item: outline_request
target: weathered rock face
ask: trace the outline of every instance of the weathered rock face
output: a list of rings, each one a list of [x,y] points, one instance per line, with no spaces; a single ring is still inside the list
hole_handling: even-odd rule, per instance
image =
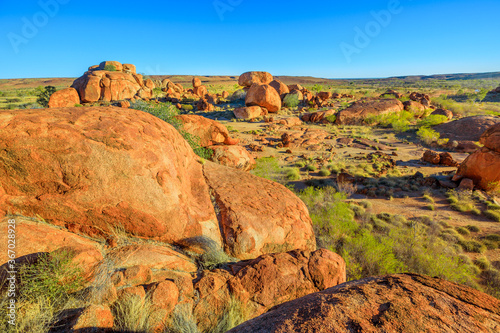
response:
[[[51,96],[48,104],[49,108],[64,107],[74,107],[75,105],[80,103],[80,98],[77,91],[73,88],[67,88],[54,92]]]
[[[248,92],[244,103],[248,106],[259,106],[265,108],[270,112],[278,112],[281,108],[281,98],[276,89],[269,85],[261,85],[254,83],[250,88]]]
[[[222,143],[228,145],[233,145],[238,143],[238,140],[231,139],[228,131],[226,127],[220,123],[214,120],[208,119],[204,117],[195,115],[181,115],[175,117],[183,123],[183,130],[200,138],[200,145],[203,147],[207,147],[218,143]]]
[[[254,260],[231,265],[229,271],[223,270],[204,271],[200,280],[196,282],[194,287],[200,295],[200,299],[195,308],[195,315],[199,320],[200,328],[205,328],[217,318],[216,314],[221,314],[223,306],[229,303],[230,297],[233,296],[244,304],[246,310],[254,317],[260,315],[274,306],[345,282],[345,262],[340,256],[330,251],[322,249],[314,252],[302,251],[264,255]]]
[[[204,166],[204,175],[220,210],[220,222],[225,243],[226,252],[240,259],[250,259],[266,253],[283,252],[295,249],[314,250],[316,246],[312,224],[306,205],[290,191],[281,185],[239,170],[226,168],[208,161]]]
[[[419,117],[421,117],[424,115],[427,108],[423,105],[420,103],[415,101],[409,100],[410,101],[406,101],[403,103],[404,107],[405,110],[414,112],[415,115]]]
[[[468,178],[474,181],[474,184],[478,187],[485,190],[489,190],[498,185],[500,181],[500,153],[484,147],[475,152],[464,160],[457,171],[456,175],[454,176],[453,180],[459,180],[462,178]]]
[[[484,116],[474,116],[472,117],[466,117],[450,122],[438,125],[433,127],[440,135],[443,138],[447,138],[451,140],[462,141],[479,141],[482,133],[495,124],[500,123],[500,117]]]
[[[262,108],[259,106],[251,106],[249,107],[243,107],[234,109],[233,112],[236,118],[239,119],[252,119],[263,116],[263,115],[267,115],[267,110]]]
[[[16,257],[19,262],[30,262],[36,258],[40,253],[51,253],[55,251],[65,251],[72,256],[72,261],[82,269],[85,277],[90,276],[98,262],[103,259],[101,251],[101,247],[99,243],[47,224],[32,221],[20,216],[14,218],[16,227]],[[0,239],[4,244],[8,244],[8,223],[0,223]],[[7,251],[3,251],[0,255],[0,266],[2,266],[6,264],[10,258],[7,255]],[[0,280],[4,270],[0,267]]]
[[[273,76],[269,73],[265,72],[251,71],[253,72],[248,72],[244,73],[239,77],[238,84],[241,86],[247,87],[251,87],[254,83],[261,85],[266,85],[270,84],[273,80]]]
[[[154,88],[154,83],[143,80],[142,75],[135,73],[135,66],[129,64],[123,65],[115,61],[107,61],[102,63],[97,67],[93,67],[82,76],[74,81],[71,87],[77,90],[80,98],[81,102],[96,102],[100,100],[105,101],[116,101],[133,98],[140,90],[143,97],[152,95],[149,91]],[[111,66],[115,67],[115,71],[105,70]]]
[[[381,277],[369,278],[344,284],[279,305],[263,315],[247,322],[229,331],[233,333],[251,333],[278,332],[282,333],[307,332],[432,332],[446,333],[451,332],[487,333],[498,332],[500,328],[500,301],[477,290],[440,279],[413,274],[399,274]]]
[[[496,152],[500,153],[500,122],[488,129],[482,134],[480,139],[479,142],[485,146],[485,147],[495,151]]]
[[[441,109],[437,109],[430,114],[432,115],[442,115],[446,117],[448,121],[453,119],[453,112],[449,111],[451,110]]]
[[[222,165],[242,170],[243,171],[248,171],[254,168],[256,164],[254,159],[244,147],[236,145],[229,146],[218,145],[206,147],[212,150],[213,154],[211,158],[212,161]]]
[[[397,99],[383,99],[381,100],[364,100],[356,102],[346,109],[341,111],[337,115],[336,124],[343,125],[349,125],[360,124],[366,117],[374,115],[381,115],[391,113],[401,112],[404,108],[403,104]]]
[[[283,98],[291,91],[287,88],[289,87],[282,82],[278,80],[274,80],[268,84],[271,86],[277,91],[283,101]]]
[[[192,82],[193,89],[194,88],[196,88],[201,86],[202,84],[202,83],[200,79],[196,77],[193,77]]]
[[[331,110],[320,111],[312,113],[304,114],[301,119],[304,121],[308,122],[317,123],[327,123],[331,122],[327,119],[327,117],[334,116],[337,112],[337,111],[333,109],[329,109]]]
[[[122,228],[127,232],[142,237],[170,241],[204,234],[220,243],[219,227],[197,157],[187,143],[172,126],[157,118],[141,111],[111,107],[89,108],[59,108],[40,110],[27,110],[5,111],[0,114],[0,210],[3,215],[8,211],[29,216],[39,215],[53,224],[67,227],[71,231],[105,238],[114,226]]]

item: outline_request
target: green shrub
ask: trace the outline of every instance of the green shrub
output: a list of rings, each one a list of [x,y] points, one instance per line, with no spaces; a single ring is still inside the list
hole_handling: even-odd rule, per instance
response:
[[[491,266],[491,264],[489,260],[484,256],[480,257],[478,257],[475,261],[474,259],[474,264],[482,270],[485,270],[490,268]]]
[[[287,179],[292,181],[296,181],[301,179],[300,170],[297,168],[288,168],[286,172],[286,177]]]
[[[430,127],[438,125],[448,121],[447,117],[443,115],[431,115],[427,117],[418,121],[417,124],[418,127]]]
[[[471,232],[478,232],[480,231],[479,227],[478,227],[474,225],[467,225],[466,228]]]
[[[330,115],[324,118],[326,119],[326,120],[331,123],[335,123],[335,122],[337,118],[337,116],[335,115]]]
[[[194,109],[193,105],[187,104],[182,104],[181,107],[183,110],[188,111],[193,111]]]
[[[441,135],[437,132],[427,127],[422,127],[417,131],[417,135],[421,141],[428,145],[429,145],[434,142],[439,140],[440,136]]]
[[[114,328],[124,332],[130,332],[153,333],[156,326],[160,324],[162,319],[160,309],[155,309],[154,305],[148,296],[144,299],[137,295],[130,295],[130,296],[122,298],[115,302],[112,309],[114,316]]]
[[[316,166],[311,164],[310,164],[306,166],[306,169],[309,171],[313,172],[317,170]]]
[[[483,244],[475,240],[464,240],[459,242],[459,244],[463,249],[465,252],[478,253],[484,253],[486,250],[486,246]]]
[[[297,162],[295,165],[297,166],[295,167],[302,168],[306,166],[306,163],[302,161]]]
[[[286,95],[283,101],[283,105],[286,107],[290,108],[294,108],[298,106],[300,102],[297,94],[291,94],[291,93]]]
[[[274,157],[264,157],[256,160],[255,168],[250,172],[257,176],[278,182],[282,182],[283,178],[281,174],[281,171],[278,160]]]
[[[117,68],[112,64],[109,64],[105,65],[105,66],[103,70],[108,71],[117,71]]]
[[[500,222],[500,211],[491,209],[487,209],[489,210],[484,211],[484,215],[488,217],[490,219],[496,222]]]
[[[329,168],[324,167],[322,168],[321,168],[319,172],[320,176],[327,177],[325,176],[330,176],[331,174],[331,172],[327,169]]]
[[[467,228],[463,227],[457,227],[456,229],[459,234],[464,235],[470,235],[470,231]]]
[[[485,239],[497,242],[500,242],[500,234],[490,234],[486,236],[485,235]]]
[[[56,88],[52,86],[47,86],[44,88],[38,87],[37,90],[37,103],[41,105],[43,107],[47,108],[51,96],[56,90]]]

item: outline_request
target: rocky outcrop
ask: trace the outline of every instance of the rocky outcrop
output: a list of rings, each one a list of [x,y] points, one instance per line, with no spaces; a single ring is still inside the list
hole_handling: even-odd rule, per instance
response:
[[[282,82],[278,80],[274,80],[268,84],[275,89],[278,93],[279,94],[281,99],[283,100],[287,93],[288,94],[290,91],[287,85],[286,85]]]
[[[259,106],[251,106],[247,107],[244,107],[236,108],[232,111],[237,119],[252,119],[260,117],[268,114],[266,109],[262,108]]]
[[[40,216],[52,224],[66,227],[72,232],[105,238],[117,227],[123,228],[125,232],[139,237],[170,241],[204,234],[220,243],[219,227],[197,157],[188,144],[172,126],[149,114],[135,110],[111,107],[89,108],[58,108],[37,110],[5,111],[0,114],[0,212],[22,213],[28,216]]]
[[[73,88],[67,88],[54,92],[50,97],[48,104],[49,108],[64,107],[73,107],[77,104],[80,104],[80,100],[78,92]]]
[[[281,98],[276,89],[269,85],[265,84],[261,85],[256,83],[254,83],[248,91],[245,101],[246,106],[259,106],[267,109],[271,113],[278,112],[281,108]]]
[[[382,99],[380,100],[362,100],[354,103],[346,109],[338,112],[335,124],[341,125],[352,125],[361,123],[369,116],[374,116],[400,112],[404,109],[403,103],[396,99]]]
[[[273,76],[270,73],[266,72],[250,71],[252,72],[248,72],[241,74],[238,80],[238,84],[241,86],[246,87],[250,87],[254,84],[262,85],[266,85],[270,84],[273,80]]]
[[[256,164],[254,159],[244,147],[236,145],[227,146],[223,145],[218,145],[206,147],[214,152],[211,158],[212,161],[222,165],[238,169],[244,171],[248,171],[254,168]]]
[[[454,115],[452,114],[454,113],[449,110],[443,109],[437,109],[431,113],[431,117],[433,115],[441,115],[446,117],[448,121],[449,120],[452,120]]]
[[[494,125],[489,128],[482,134],[480,139],[479,142],[485,146],[485,147],[494,151],[500,153],[500,122],[495,125]]]
[[[440,279],[413,274],[398,274],[380,277],[373,277],[347,283],[279,305],[268,312],[229,331],[233,333],[296,332],[432,332],[438,333],[459,332],[479,333],[486,332],[491,333],[500,331],[500,301],[477,290]]]
[[[229,169],[207,161],[203,167],[205,177],[215,199],[220,212],[220,223],[227,253],[240,259],[254,258],[261,254],[277,252],[283,252],[295,249],[314,250],[316,246],[312,224],[306,205],[289,190],[281,185],[236,169]]]
[[[203,147],[207,147],[219,143],[229,145],[233,145],[238,143],[238,140],[230,139],[229,132],[225,126],[218,122],[201,116],[193,115],[181,115],[176,117],[183,125],[183,130],[200,138],[200,145]]]
[[[495,124],[500,123],[500,117],[484,116],[473,116],[463,118],[450,122],[434,126],[433,129],[439,133],[442,138],[448,138],[449,140],[462,141],[479,141],[482,133]]]
[[[135,74],[135,66],[131,65],[123,65],[115,61],[102,62],[98,67],[93,66],[82,76],[74,81],[71,87],[77,90],[81,101],[85,103],[101,101],[118,101],[127,99],[131,99],[136,95],[142,98],[152,98],[152,89],[156,87],[151,80],[145,82],[140,74]]]
[[[314,252],[304,251],[293,251],[286,253],[270,254],[261,256],[251,261],[231,265],[228,270],[219,269],[210,271],[204,271],[200,279],[195,283],[194,288],[200,296],[200,300],[194,308],[194,312],[199,322],[199,327],[202,329],[215,324],[222,311],[224,305],[229,304],[230,298],[233,297],[241,302],[252,318],[261,314],[275,306],[283,303],[345,282],[345,262],[340,256],[330,251],[323,249]]]

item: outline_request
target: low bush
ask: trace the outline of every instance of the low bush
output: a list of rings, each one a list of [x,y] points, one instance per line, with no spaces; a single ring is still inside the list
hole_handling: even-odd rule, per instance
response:
[[[256,160],[256,164],[253,170],[249,172],[255,175],[264,178],[277,182],[282,183],[283,181],[283,177],[281,174],[281,169],[278,160],[274,157],[263,157]]]
[[[297,94],[287,94],[283,100],[283,106],[290,108],[294,108],[298,106],[300,102]]]
[[[291,181],[296,181],[301,179],[300,170],[297,168],[288,168],[286,172],[286,178]]]
[[[438,125],[443,123],[447,121],[448,119],[446,116],[442,115],[430,115],[418,121],[417,124],[418,127],[430,127]]]
[[[425,143],[426,145],[430,145],[431,143],[436,142],[438,141],[440,137],[439,133],[427,127],[422,127],[417,131],[417,135],[421,141]]]
[[[496,222],[500,222],[500,212],[499,210],[489,209],[485,211],[484,210],[484,215],[488,217],[490,219]]]

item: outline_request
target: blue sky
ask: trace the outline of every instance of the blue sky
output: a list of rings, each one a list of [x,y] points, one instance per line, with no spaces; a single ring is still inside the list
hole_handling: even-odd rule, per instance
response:
[[[352,78],[385,77],[401,75],[500,71],[500,1],[431,0],[313,1],[230,0],[152,1],[104,1],[54,0],[24,1],[0,0],[0,78],[57,77],[78,77],[90,66],[105,60],[113,60],[136,65],[138,71],[146,74],[237,75],[250,70],[264,70],[276,75],[297,75],[333,78]]]

